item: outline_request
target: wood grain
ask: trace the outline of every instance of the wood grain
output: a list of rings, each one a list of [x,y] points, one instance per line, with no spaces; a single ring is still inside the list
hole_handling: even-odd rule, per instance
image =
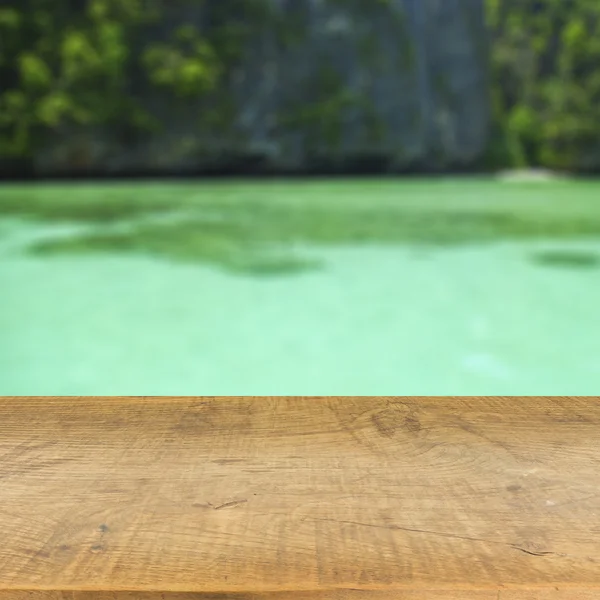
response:
[[[600,597],[600,402],[599,398],[306,398],[150,398],[4,398],[0,399],[0,600],[224,600],[434,600],[468,598],[479,600],[587,600]]]

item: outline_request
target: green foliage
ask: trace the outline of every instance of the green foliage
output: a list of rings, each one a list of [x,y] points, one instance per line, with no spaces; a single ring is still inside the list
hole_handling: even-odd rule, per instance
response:
[[[49,131],[69,134],[73,126],[116,126],[120,131],[144,129],[160,125],[144,100],[159,95],[175,102],[195,102],[205,130],[218,133],[227,127],[238,108],[233,106],[228,84],[237,62],[242,59],[250,37],[272,32],[281,51],[304,41],[305,11],[287,13],[266,0],[113,0],[5,0],[0,8],[0,156],[28,156]],[[600,164],[600,3],[596,0],[485,0],[492,43],[490,88],[494,121],[489,160],[493,166],[540,166],[568,170],[593,168]],[[345,90],[339,74],[330,69],[325,56],[306,83],[315,101],[307,104],[292,99],[277,117],[282,125],[301,129],[308,150],[325,146],[332,152],[339,145],[349,108],[358,108],[369,122],[370,136],[379,137],[381,128],[364,99]],[[327,0],[367,20],[377,15],[386,17],[406,43],[399,55],[398,70],[413,68],[414,53],[401,12],[388,0]],[[381,69],[381,47],[367,29],[357,32],[360,58],[374,73]],[[189,19],[184,15],[188,8],[202,17]]]
[[[176,30],[174,36],[174,43],[152,43],[145,50],[142,59],[148,71],[150,79],[156,85],[170,89],[180,96],[196,96],[214,88],[218,80],[220,66],[214,49],[207,40],[203,39],[199,31],[193,25],[185,25]]]
[[[600,163],[600,4],[595,0],[486,0],[488,20],[493,37],[492,68],[492,98],[496,131],[494,155],[496,162],[508,166],[539,166],[567,170],[584,170]]]
[[[172,38],[159,43],[148,41],[143,30],[159,23],[165,9],[161,0],[85,0],[77,2],[66,0],[22,0],[10,2],[8,7],[0,9],[0,77],[3,83],[0,93],[0,155],[27,156],[44,131],[76,124],[95,125],[109,123],[143,126],[152,123],[150,116],[134,100],[133,81],[141,88],[149,82],[178,94],[201,94],[216,85],[219,69],[213,49],[194,27],[188,26],[174,32]]]

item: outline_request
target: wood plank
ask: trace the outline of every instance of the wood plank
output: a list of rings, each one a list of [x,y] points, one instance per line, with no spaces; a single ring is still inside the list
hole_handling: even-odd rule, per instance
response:
[[[106,592],[88,591],[84,592],[24,591],[12,591],[0,592],[1,597],[14,600],[157,600],[158,598],[172,600],[597,600],[600,596],[599,590],[586,590],[578,588],[548,590],[538,589],[506,590],[502,591],[470,589],[466,590],[434,590],[430,589],[416,590],[397,589],[391,590],[351,590],[347,589],[307,592],[241,593],[224,594],[214,593],[185,593],[177,592],[167,593],[145,592]]]
[[[598,398],[210,398],[4,398],[0,399],[0,600],[142,600],[237,597],[243,600],[405,600],[474,598],[483,600],[555,600],[600,598],[600,402]]]

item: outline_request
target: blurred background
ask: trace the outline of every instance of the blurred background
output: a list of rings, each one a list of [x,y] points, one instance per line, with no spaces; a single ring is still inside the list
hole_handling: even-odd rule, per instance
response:
[[[594,178],[600,170],[600,2],[591,0],[1,0],[0,13],[0,395],[592,395],[600,393],[600,181]]]

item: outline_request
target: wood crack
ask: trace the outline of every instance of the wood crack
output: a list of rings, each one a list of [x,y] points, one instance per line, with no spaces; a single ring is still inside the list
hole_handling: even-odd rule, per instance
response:
[[[505,546],[533,556],[554,556],[565,557],[570,555],[549,551],[534,551],[528,550],[516,544],[489,539],[466,536],[443,532],[398,526],[394,524],[384,525],[363,523],[354,521],[347,521],[335,519],[312,519],[316,521],[327,521],[358,526],[410,532],[411,533],[418,533],[448,538],[457,539]]]

